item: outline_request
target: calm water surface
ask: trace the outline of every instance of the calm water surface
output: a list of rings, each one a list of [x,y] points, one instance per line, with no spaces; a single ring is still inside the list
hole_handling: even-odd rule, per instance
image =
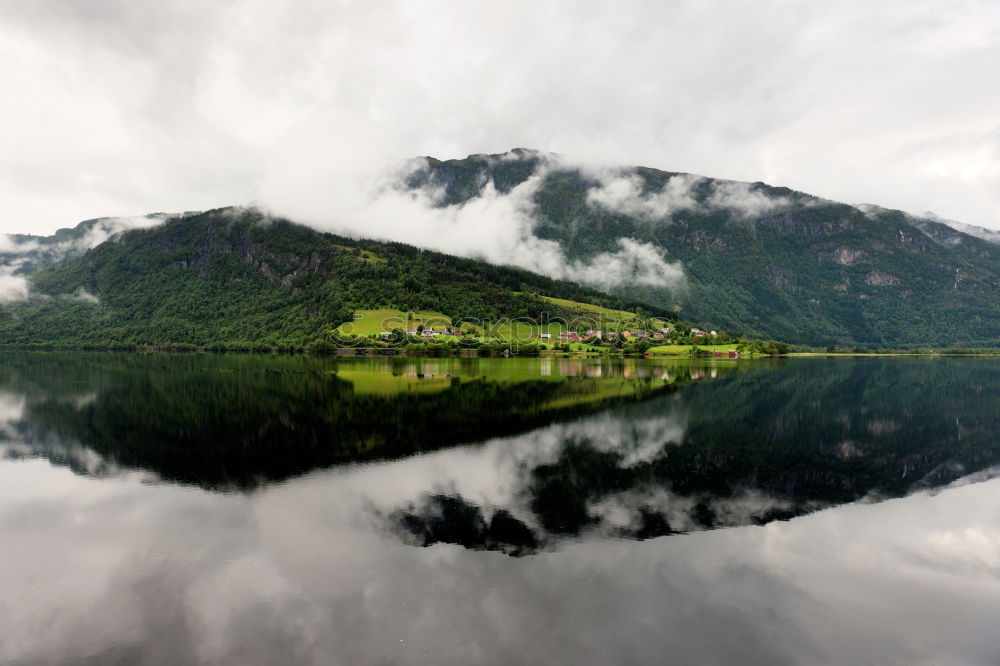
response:
[[[13,354],[0,354],[0,663],[479,664],[536,663],[599,664],[998,664],[1000,655],[1000,362],[988,359],[796,359],[783,361],[548,359],[351,359],[222,355]]]

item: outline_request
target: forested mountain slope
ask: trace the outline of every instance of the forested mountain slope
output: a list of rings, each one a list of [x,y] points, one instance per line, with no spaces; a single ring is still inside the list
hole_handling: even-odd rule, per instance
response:
[[[230,208],[174,217],[155,227],[121,232],[85,253],[31,274],[29,299],[0,306],[0,343],[20,345],[143,345],[176,344],[298,348],[329,339],[332,329],[351,318],[353,308],[395,307],[401,310],[434,310],[455,318],[491,319],[559,315],[552,303],[540,299],[540,295],[635,311],[640,305],[581,286],[518,269],[426,251],[408,245],[344,238],[269,216],[256,209]],[[673,315],[646,307],[649,314]]]
[[[625,285],[615,293],[668,307],[676,304],[685,320],[711,322],[735,333],[821,345],[855,343],[892,346],[914,344],[996,346],[1000,337],[1000,250],[995,243],[962,232],[939,221],[872,206],[853,206],[762,183],[725,181],[641,167],[610,169],[574,166],[557,157],[519,148],[504,155],[475,155],[459,160],[442,161],[431,158],[409,175],[406,186],[438,191],[438,206],[460,206],[490,188],[531,198],[535,236],[559,242],[570,260],[583,260],[614,249],[620,237],[654,245],[668,261],[681,262],[686,278],[686,289]]]

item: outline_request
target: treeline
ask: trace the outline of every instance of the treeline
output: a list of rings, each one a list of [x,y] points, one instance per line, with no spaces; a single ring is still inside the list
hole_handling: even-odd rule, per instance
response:
[[[793,345],[791,351],[797,353],[863,354],[901,354],[924,355],[948,355],[957,356],[980,355],[1000,355],[1000,347],[945,347],[915,346],[894,348],[888,347],[870,347],[862,345],[842,346],[831,345],[822,347],[803,345]]]

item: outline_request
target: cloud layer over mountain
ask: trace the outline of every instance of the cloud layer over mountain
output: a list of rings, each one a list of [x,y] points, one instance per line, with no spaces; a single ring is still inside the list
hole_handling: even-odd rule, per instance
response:
[[[600,5],[557,0],[550,3],[365,2],[305,0],[292,6],[258,0],[190,4],[129,0],[37,0],[30,3],[0,0],[0,80],[7,100],[0,111],[0,232],[46,232],[88,217],[193,209],[252,202],[279,165],[290,179],[308,176],[281,156],[304,136],[319,150],[349,164],[364,158],[351,150],[355,134],[372,132],[379,155],[456,157],[526,145],[605,164],[640,164],[737,180],[763,180],[847,202],[867,201],[993,228],[1000,227],[1000,88],[988,85],[1000,56],[1000,5],[984,0],[959,0],[943,10],[937,2],[829,3],[686,1]]]
[[[285,157],[290,162],[312,164],[300,177],[289,177],[294,171],[283,166],[271,171],[263,186],[263,202],[277,213],[321,229],[361,237],[394,240],[458,255],[485,258],[495,263],[516,265],[557,278],[568,279],[606,289],[628,283],[668,287],[681,292],[684,287],[684,274],[680,264],[667,262],[656,247],[630,238],[619,238],[617,250],[600,253],[586,261],[568,260],[558,243],[535,236],[536,217],[533,196],[548,171],[561,163],[555,156],[545,158],[532,176],[506,194],[498,191],[492,182],[483,182],[481,193],[462,205],[441,206],[442,191],[433,187],[411,189],[405,185],[408,175],[425,167],[425,158],[402,161],[378,160],[348,164],[314,153],[306,145]],[[498,159],[519,159],[518,153],[508,152]],[[359,154],[375,154],[367,146]]]

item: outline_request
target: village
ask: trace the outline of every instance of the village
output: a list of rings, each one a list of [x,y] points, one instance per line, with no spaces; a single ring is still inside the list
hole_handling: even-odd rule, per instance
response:
[[[665,326],[651,332],[646,330],[631,331],[627,329],[620,331],[605,331],[598,329],[589,329],[581,333],[570,331],[560,331],[555,339],[559,342],[612,341],[620,337],[627,340],[646,340],[663,341],[670,335],[676,333],[675,329]],[[452,326],[444,325],[437,329],[431,325],[402,329],[406,336],[411,337],[433,338],[444,336],[453,337],[459,335]],[[714,337],[718,335],[717,331],[703,331],[697,328],[691,328],[689,337],[696,338]],[[542,343],[553,342],[553,334],[548,331],[540,331],[535,335],[529,335],[529,339],[533,338]],[[380,339],[389,340],[394,336],[394,331],[384,331],[379,334]]]
[[[466,323],[458,327],[441,319],[427,320],[419,325],[411,325],[406,328],[397,327],[379,332],[376,338],[384,344],[412,344],[420,341],[453,343],[458,342],[486,344],[499,342],[533,346],[539,351],[558,351],[595,352],[609,349],[642,345],[640,351],[648,355],[677,354],[677,349],[666,350],[663,346],[695,348],[703,340],[706,347],[703,352],[719,358],[739,358],[741,351],[734,348],[719,349],[731,338],[714,330],[705,331],[695,327],[683,332],[669,325],[661,325],[646,329],[637,327],[609,330],[593,328],[570,330],[568,326],[553,324],[542,326],[521,323],[474,326]]]

